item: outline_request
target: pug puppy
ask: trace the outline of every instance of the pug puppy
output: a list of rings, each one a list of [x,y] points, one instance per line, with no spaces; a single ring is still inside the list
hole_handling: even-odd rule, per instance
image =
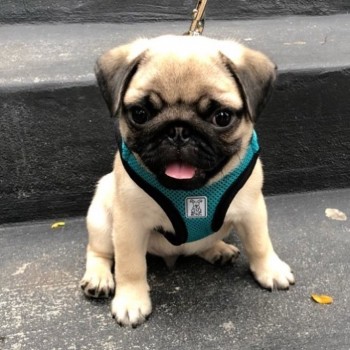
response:
[[[275,65],[262,53],[249,49],[234,41],[221,41],[199,36],[164,36],[152,39],[142,39],[111,50],[98,59],[95,70],[100,89],[112,116],[116,119],[119,149],[115,157],[114,170],[100,180],[87,215],[88,240],[86,271],[81,283],[84,293],[90,297],[112,296],[112,314],[120,325],[136,326],[144,322],[152,310],[147,279],[146,252],[163,257],[168,266],[172,266],[180,255],[197,255],[209,262],[232,263],[240,253],[236,247],[223,241],[233,229],[240,237],[254,277],[264,289],[286,289],[295,282],[290,267],[280,259],[274,250],[269,236],[265,203],[262,193],[263,175],[254,125],[267,100],[276,75]]]

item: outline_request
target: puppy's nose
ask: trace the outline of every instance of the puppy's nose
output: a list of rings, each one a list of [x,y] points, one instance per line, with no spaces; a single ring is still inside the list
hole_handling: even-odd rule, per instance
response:
[[[185,127],[181,127],[175,126],[168,129],[167,134],[168,139],[173,143],[179,145],[183,145],[187,143],[190,139],[190,135],[191,135],[189,128]]]

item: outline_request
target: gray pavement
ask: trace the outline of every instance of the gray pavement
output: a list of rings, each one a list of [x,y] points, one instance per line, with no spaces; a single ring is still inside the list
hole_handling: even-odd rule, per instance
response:
[[[2,47],[0,51],[0,87],[7,89],[24,89],[30,86],[42,88],[48,85],[62,84],[67,85],[82,85],[94,83],[93,65],[97,57],[106,50],[141,37],[152,37],[165,34],[173,34],[178,35],[188,30],[189,21],[171,22],[141,23],[126,24],[94,23],[77,24],[5,25],[0,27],[0,35]],[[280,72],[304,70],[334,70],[349,67],[350,43],[350,14],[316,17],[300,16],[239,21],[207,21],[204,34],[211,37],[236,39],[244,44],[263,51],[273,58],[279,67]]]
[[[64,228],[54,230],[50,228],[52,221],[46,221],[0,226],[0,311],[0,349],[161,349],[350,349],[350,278],[349,274],[350,254],[350,221],[334,221],[325,216],[325,208],[337,208],[350,216],[350,189],[325,192],[307,193],[299,195],[283,195],[267,198],[271,234],[276,250],[292,267],[295,272],[297,283],[289,291],[271,292],[260,289],[249,273],[246,259],[243,253],[234,266],[212,266],[197,258],[184,258],[179,261],[174,271],[169,272],[159,258],[149,257],[149,281],[151,286],[154,311],[147,323],[136,329],[120,328],[111,317],[109,310],[110,300],[97,301],[86,299],[77,285],[84,272],[84,255],[87,238],[83,218],[62,218],[66,223]],[[318,305],[309,298],[312,293],[330,294],[335,300],[332,305]],[[236,242],[234,235],[230,240]]]

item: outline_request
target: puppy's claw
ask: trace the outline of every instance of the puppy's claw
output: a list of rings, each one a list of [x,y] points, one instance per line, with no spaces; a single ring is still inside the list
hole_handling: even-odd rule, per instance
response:
[[[80,283],[80,286],[83,291],[84,291],[88,283],[88,282],[82,280]]]

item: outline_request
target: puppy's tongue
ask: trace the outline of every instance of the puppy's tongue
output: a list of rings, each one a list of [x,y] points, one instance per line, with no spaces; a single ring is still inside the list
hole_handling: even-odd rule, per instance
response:
[[[190,179],[194,177],[196,169],[190,165],[186,165],[182,163],[175,163],[168,165],[165,170],[165,174],[170,177],[177,179]]]

